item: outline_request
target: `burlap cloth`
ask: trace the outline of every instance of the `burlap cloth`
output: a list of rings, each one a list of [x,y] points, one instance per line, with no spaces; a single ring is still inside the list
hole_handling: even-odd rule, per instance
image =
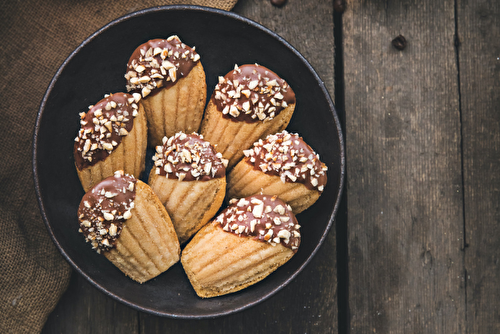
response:
[[[40,332],[48,316],[67,287],[72,270],[52,242],[40,215],[32,177],[32,136],[38,108],[47,86],[60,65],[71,52],[88,36],[112,20],[131,12],[158,5],[182,4],[202,5],[230,10],[238,0],[197,0],[187,1],[165,0],[117,0],[2,0],[0,4],[0,114],[0,320],[0,333],[35,333]]]

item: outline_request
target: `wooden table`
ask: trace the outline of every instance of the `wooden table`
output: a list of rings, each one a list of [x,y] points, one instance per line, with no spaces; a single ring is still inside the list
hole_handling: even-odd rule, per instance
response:
[[[46,323],[43,333],[398,333],[500,333],[500,2],[481,0],[404,0],[398,1],[348,0],[343,14],[334,11],[334,0],[289,0],[285,6],[278,8],[263,0],[240,0],[233,11],[260,23],[281,35],[305,56],[323,79],[336,103],[345,131],[347,162],[347,184],[336,225],[314,259],[294,281],[270,299],[247,310],[222,318],[196,321],[162,318],[136,311],[113,300],[98,291],[77,274],[73,275],[69,288]],[[403,50],[396,49],[390,42],[399,35],[405,36],[407,44]]]

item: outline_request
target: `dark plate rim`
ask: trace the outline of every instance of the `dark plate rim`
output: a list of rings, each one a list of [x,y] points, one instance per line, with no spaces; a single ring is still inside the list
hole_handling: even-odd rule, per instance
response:
[[[96,288],[114,299],[132,308],[158,316],[182,319],[205,319],[214,318],[235,313],[252,307],[272,296],[293,280],[309,263],[323,243],[332,226],[339,208],[345,181],[345,152],[343,134],[339,119],[333,102],[322,80],[307,60],[289,43],[276,33],[254,21],[235,13],[214,8],[192,5],[167,5],[143,9],[120,17],[110,22],[86,38],[65,60],[60,66],[50,83],[41,102],[36,119],[33,136],[33,142],[32,165],[35,190],[42,218],[51,237],[60,252],[66,260],[74,269]],[[328,102],[337,130],[340,150],[339,154],[341,162],[339,180],[339,187],[335,204],[327,225],[319,241],[311,253],[300,267],[295,271],[281,284],[255,301],[228,311],[217,312],[211,315],[180,315],[163,312],[150,308],[137,305],[109,291],[95,281],[78,267],[64,250],[56,238],[47,217],[41,195],[37,162],[38,135],[40,130],[40,124],[46,104],[57,81],[67,65],[79,51],[104,31],[131,18],[146,15],[151,12],[172,11],[191,11],[206,12],[231,18],[260,30],[270,35],[281,43],[302,61],[313,75]]]

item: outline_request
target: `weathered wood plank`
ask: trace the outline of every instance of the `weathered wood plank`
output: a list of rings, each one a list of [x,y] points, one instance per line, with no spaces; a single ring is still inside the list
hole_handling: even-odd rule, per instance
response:
[[[146,314],[140,314],[140,333],[199,333],[203,329],[212,334],[241,333],[285,333],[289,334],[302,333],[337,333],[337,319],[336,290],[324,284],[332,278],[324,276],[329,272],[324,267],[329,266],[334,259],[335,253],[326,254],[320,251],[302,274],[278,293],[267,300],[247,310],[219,318],[203,320],[182,320],[156,317]],[[325,300],[328,295],[329,301]],[[326,244],[323,248],[328,248]]]
[[[467,248],[465,254],[465,264],[467,275],[467,332],[472,333],[500,333],[500,224],[500,72],[500,3],[497,1],[459,0],[457,9],[458,35],[460,40],[459,59],[463,138],[465,223]]]
[[[324,0],[306,1],[288,0],[286,4],[282,7],[275,7],[270,4],[270,0],[241,0],[236,5],[232,11],[257,22],[261,24],[280,35],[294,47],[307,59],[324,82],[333,100],[334,97],[334,53],[333,0]]]
[[[122,304],[107,296],[88,283],[82,276],[74,272],[71,279],[69,287],[50,316],[41,333],[64,333],[95,334],[100,333],[104,334],[139,333],[138,312],[129,307]]]
[[[141,333],[169,332],[174,333],[199,333],[200,328],[209,328],[212,333],[337,333],[337,297],[335,228],[332,228],[326,241],[309,265],[295,280],[276,295],[252,308],[235,314],[216,319],[196,321],[189,321],[154,317],[146,314],[141,314]],[[278,8],[271,5],[270,1],[254,0],[241,0],[234,9],[235,12],[262,24],[280,35],[305,56],[319,74],[333,98],[334,88],[334,48],[333,25],[333,0],[311,1],[289,1],[285,6]]]
[[[465,330],[465,299],[463,275],[463,230],[459,100],[454,42],[455,23],[454,16],[454,0],[440,1],[347,1],[347,9],[344,15],[344,61],[347,163],[348,187],[349,299],[352,333],[459,333]],[[391,46],[391,40],[401,33],[409,43],[402,52]]]

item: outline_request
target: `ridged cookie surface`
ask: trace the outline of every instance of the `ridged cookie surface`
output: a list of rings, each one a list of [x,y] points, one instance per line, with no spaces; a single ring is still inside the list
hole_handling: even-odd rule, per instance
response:
[[[81,127],[75,140],[74,149],[74,155],[77,172],[83,188],[86,192],[94,185],[108,177],[113,175],[115,171],[120,170],[135,177],[139,178],[145,167],[145,159],[147,143],[147,123],[143,108],[138,104],[132,95],[123,93],[115,93],[107,96],[89,109],[86,113],[80,113],[81,121]]]
[[[128,91],[141,95],[140,104],[144,107],[148,121],[149,133],[149,145],[154,146],[161,145],[161,141],[164,136],[172,136],[179,131],[189,133],[198,131],[200,126],[206,101],[207,90],[205,74],[199,55],[194,49],[186,45],[176,36],[172,36],[166,39],[153,39],[139,46],[131,56],[127,66],[126,78]]]
[[[221,152],[224,158],[229,160],[228,167],[229,171],[243,156],[243,150],[250,148],[252,144],[260,138],[264,138],[268,135],[281,131],[288,125],[295,109],[295,94],[288,84],[276,74],[263,66],[255,65],[243,65],[230,72],[224,77],[221,76],[207,107],[201,128],[200,133]]]
[[[323,191],[327,181],[327,168],[310,146],[305,143],[297,134],[292,134],[285,131],[274,135],[270,135],[264,140],[258,140],[251,149],[244,151],[245,157],[231,171],[228,176],[228,185],[227,194],[228,198],[238,197],[244,197],[256,194],[276,195],[292,207],[294,214],[298,214],[311,206],[319,197]]]
[[[262,280],[290,259],[298,249],[300,242],[300,228],[290,208],[282,201],[275,197],[265,196],[254,196],[234,201],[211,222],[201,229],[186,246],[181,255],[181,262],[188,277],[198,296],[205,298],[223,295],[241,290]]]
[[[196,133],[186,135],[180,131],[174,136],[164,139],[164,145],[156,147],[157,151],[153,158],[155,165],[150,173],[149,184],[169,213],[181,244],[185,242],[214,216],[222,204],[225,196],[226,186],[226,171],[225,166],[226,162],[219,153],[215,151],[212,145]]]
[[[80,228],[86,239],[98,253],[102,254],[126,275],[141,284],[157,276],[179,261],[180,247],[174,228],[166,211],[148,185],[128,175],[124,175],[122,171],[118,171],[111,177],[107,178],[95,186],[83,197],[78,212]]]

